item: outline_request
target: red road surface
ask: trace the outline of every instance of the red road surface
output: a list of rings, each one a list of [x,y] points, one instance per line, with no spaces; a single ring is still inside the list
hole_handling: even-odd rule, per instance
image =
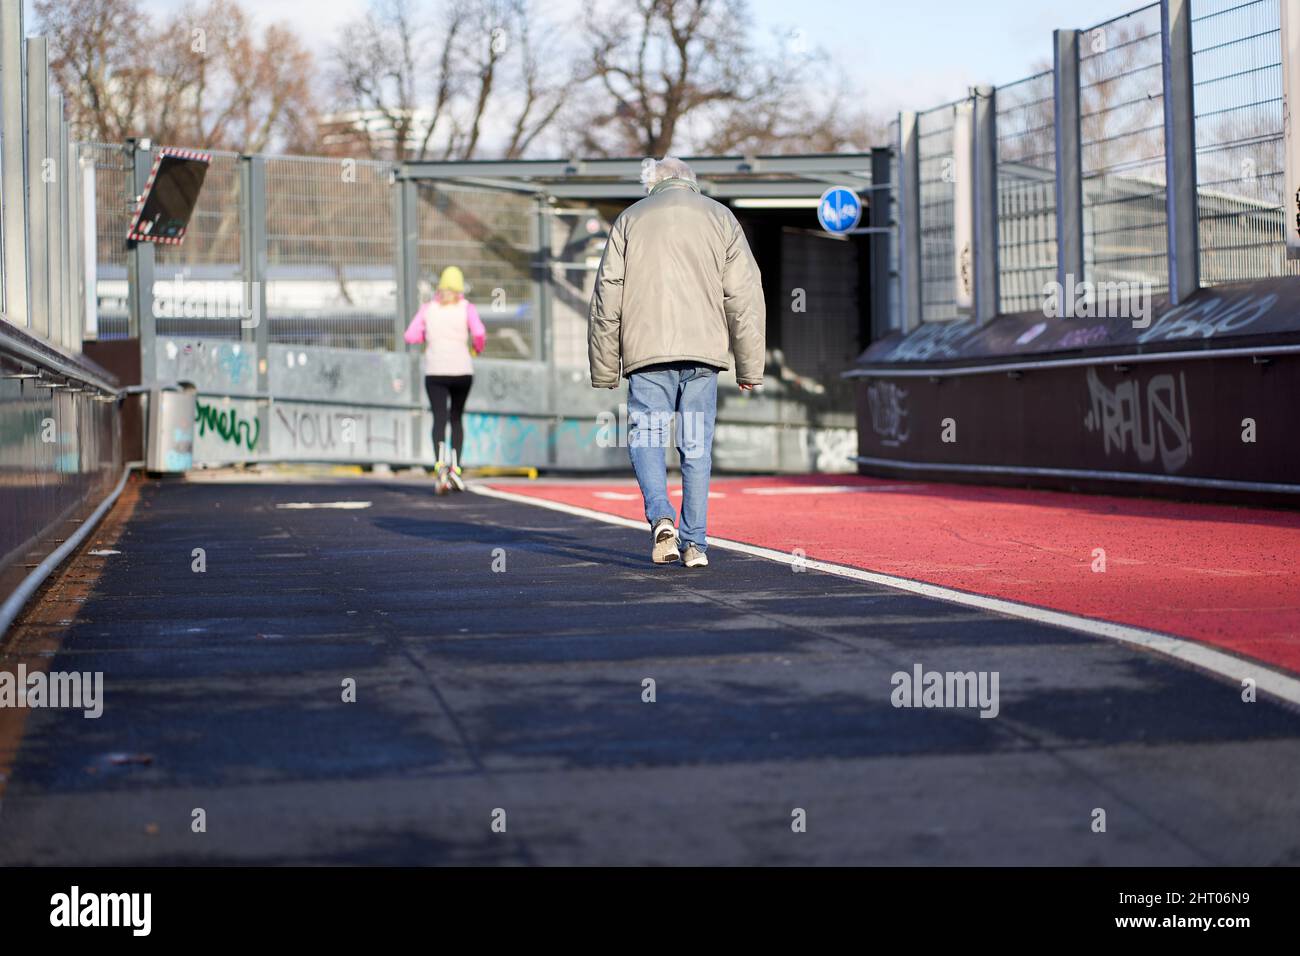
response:
[[[1268,510],[1009,489],[879,480],[848,476],[714,479],[710,508],[710,535],[789,552],[799,547],[811,558],[1187,637],[1294,672],[1300,672],[1300,514]],[[631,518],[644,519],[635,482],[509,485],[504,490]],[[1105,572],[1093,571],[1095,549],[1105,550]]]

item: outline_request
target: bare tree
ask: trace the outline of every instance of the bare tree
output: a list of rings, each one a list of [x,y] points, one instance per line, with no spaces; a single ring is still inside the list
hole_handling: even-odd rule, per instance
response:
[[[884,128],[861,104],[862,98],[841,74],[827,87],[823,68],[813,68],[818,54],[788,41],[802,36],[795,30],[765,46],[756,41],[746,0],[630,0],[620,0],[618,13],[608,6],[594,8],[587,19],[591,64],[583,125],[574,131],[577,149],[598,154],[662,155],[673,149],[709,152],[779,152],[863,149],[884,141]]]
[[[326,124],[330,149],[392,159],[469,158],[486,152],[513,157],[521,156],[555,120],[564,105],[570,78],[554,66],[566,58],[556,54],[555,28],[541,19],[526,0],[444,0],[440,5],[412,0],[377,0],[367,15],[345,29],[332,54],[337,103]]]
[[[180,11],[160,29],[151,29],[134,0],[37,0],[36,11],[53,44],[52,69],[78,137],[113,142],[135,135],[185,146],[262,151],[274,146],[296,148],[310,145],[314,137],[313,67],[310,55],[290,29],[273,24],[257,37],[245,12],[235,0],[216,0]]]
[[[518,158],[526,154],[534,142],[556,122],[565,106],[575,81],[571,71],[557,70],[554,65],[565,61],[566,53],[561,44],[557,25],[540,20],[530,13],[526,0],[516,0],[514,23],[517,36],[513,41],[517,55],[516,68],[511,91],[516,107],[511,124],[510,134],[503,153],[505,158]]]
[[[378,0],[364,18],[345,27],[332,55],[334,79],[338,90],[338,110],[326,123],[327,145],[338,151],[358,150],[374,158],[387,157],[399,160],[429,158],[431,141],[435,131],[446,121],[449,104],[458,91],[460,76],[455,63],[458,37],[465,24],[465,11],[459,4],[449,6],[437,35],[420,15],[413,0]]]
[[[274,146],[292,149],[310,147],[315,137],[314,71],[311,56],[288,26],[270,25],[258,38],[244,9],[234,0],[210,0],[205,4],[185,7],[162,28],[161,41],[172,53],[160,78],[172,95],[161,100],[170,113],[157,118],[165,137],[210,147],[260,153]]]
[[[51,45],[51,72],[64,97],[70,120],[79,137],[109,142],[119,141],[139,131],[137,122],[149,92],[149,73],[138,66],[143,30],[141,12],[136,0],[37,0],[34,8]]]
[[[604,107],[585,124],[581,141],[587,152],[662,155],[672,147],[680,125],[706,107],[722,103],[759,102],[765,97],[754,68],[754,57],[745,39],[749,20],[743,0],[632,0],[630,13],[613,13],[605,6],[592,7],[587,18],[587,31],[591,39],[589,76],[604,93]]]
[[[809,60],[801,57],[802,62],[772,60],[766,63],[765,96],[755,103],[728,105],[712,118],[694,145],[699,152],[713,154],[737,154],[828,153],[844,151],[864,151],[888,142],[888,123],[870,110],[842,73],[828,82],[823,78],[815,91],[803,80],[808,74],[801,69]]]

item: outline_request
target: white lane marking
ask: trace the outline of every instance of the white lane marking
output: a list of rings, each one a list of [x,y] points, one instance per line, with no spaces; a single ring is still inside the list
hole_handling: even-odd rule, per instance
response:
[[[711,499],[721,498],[725,497],[725,493],[712,491],[709,491],[707,497]],[[676,497],[682,497],[683,493],[681,488],[671,490],[670,495]]]
[[[92,556],[108,556],[121,554],[120,550],[108,549],[97,549],[87,552]]]
[[[792,564],[797,560],[806,568],[896,589],[956,604],[1050,625],[1135,646],[1182,662],[1232,681],[1239,689],[1244,678],[1254,679],[1257,690],[1300,707],[1300,679],[1274,669],[1262,662],[1247,660],[1188,639],[1140,628],[962,591],[914,580],[806,558],[798,559],[790,553],[709,536],[709,546]],[[470,486],[475,493],[640,530],[644,529],[645,523],[566,504],[480,486]]]
[[[741,493],[756,495],[806,495],[896,491],[913,491],[916,487],[899,485],[862,486],[857,485],[828,485],[824,486],[783,486],[744,488]]]
[[[293,502],[276,504],[276,509],[289,510],[335,509],[346,510],[363,509],[371,507],[372,501],[340,501],[338,502]]]

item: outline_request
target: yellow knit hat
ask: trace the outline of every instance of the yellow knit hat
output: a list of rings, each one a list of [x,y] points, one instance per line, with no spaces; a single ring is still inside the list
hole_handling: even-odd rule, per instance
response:
[[[441,291],[450,291],[460,293],[464,293],[464,279],[462,271],[457,266],[447,266],[441,273],[437,288]]]

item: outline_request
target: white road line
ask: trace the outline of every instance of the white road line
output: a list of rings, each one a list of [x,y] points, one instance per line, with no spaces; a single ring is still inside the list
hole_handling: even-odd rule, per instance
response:
[[[767,496],[790,495],[809,495],[906,491],[916,491],[919,486],[893,485],[816,485],[796,486],[762,486],[742,489],[742,493],[746,494]]]
[[[276,509],[283,510],[310,510],[325,509],[348,510],[366,509],[372,506],[371,501],[340,501],[336,502],[295,502],[279,503],[275,505]]]
[[[1242,679],[1253,678],[1258,691],[1300,707],[1300,679],[1273,669],[1261,662],[1251,661],[1188,639],[1132,626],[1099,620],[1013,601],[976,594],[905,578],[807,558],[800,561],[806,568],[1004,615],[1029,620],[1131,645],[1171,658],[1229,680],[1240,687]],[[469,489],[480,495],[535,506],[638,530],[646,530],[646,523],[580,507],[472,484]],[[797,560],[794,554],[709,536],[709,546],[790,564]]]

